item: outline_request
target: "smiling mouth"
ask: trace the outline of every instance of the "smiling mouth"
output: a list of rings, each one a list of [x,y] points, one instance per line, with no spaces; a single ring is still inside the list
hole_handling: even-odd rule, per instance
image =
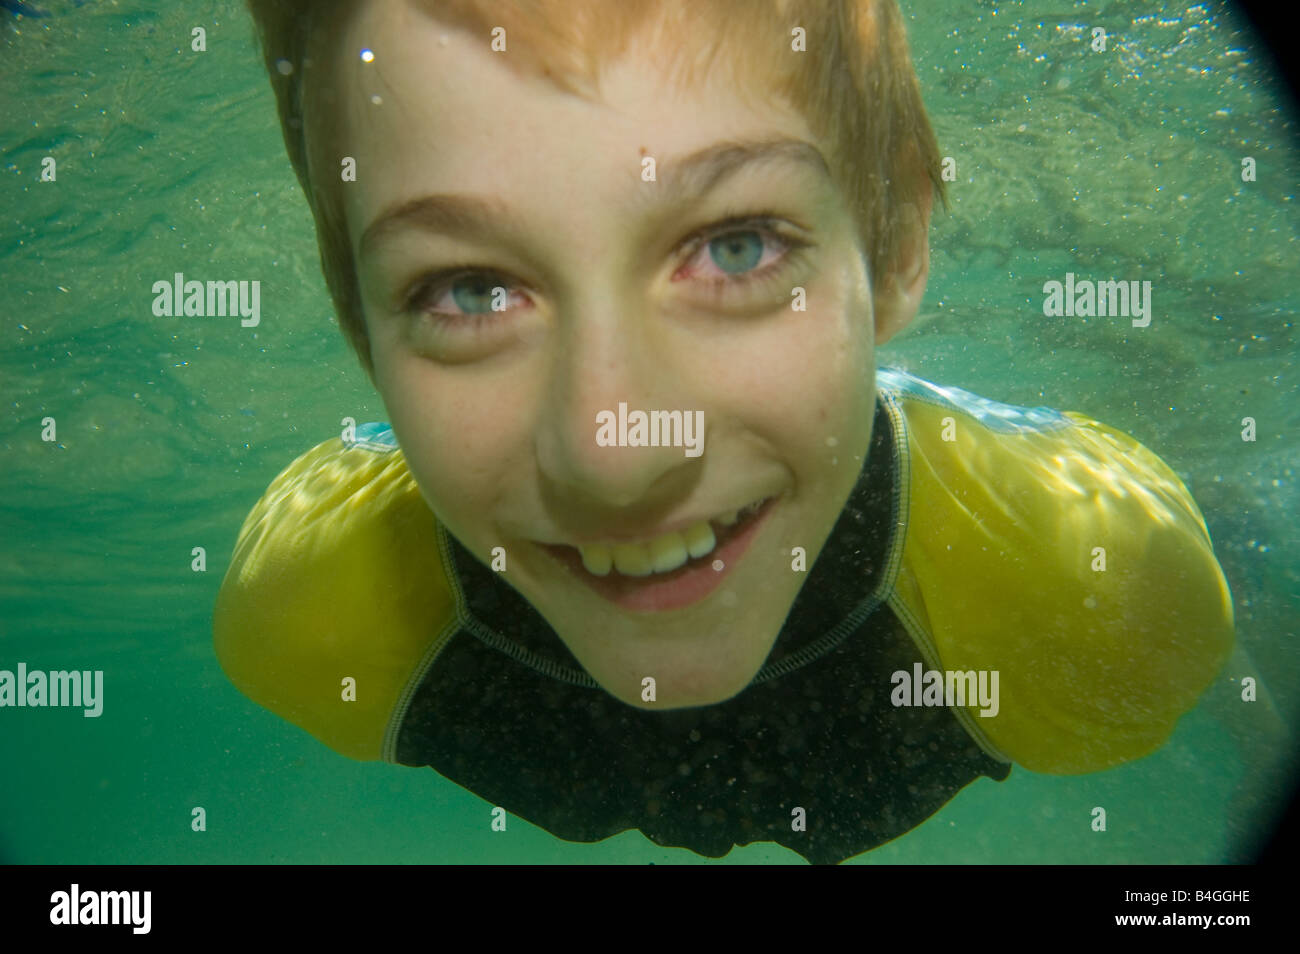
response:
[[[603,577],[612,574],[636,578],[670,573],[695,560],[702,560],[712,554],[746,525],[772,498],[767,496],[744,507],[708,520],[702,520],[680,531],[669,532],[643,542],[610,544],[599,543],[576,547],[585,570],[594,576]]]
[[[774,495],[708,521],[640,543],[586,546],[542,545],[545,550],[595,592],[610,601],[630,610],[661,611],[686,607],[710,594],[738,563],[778,499]]]

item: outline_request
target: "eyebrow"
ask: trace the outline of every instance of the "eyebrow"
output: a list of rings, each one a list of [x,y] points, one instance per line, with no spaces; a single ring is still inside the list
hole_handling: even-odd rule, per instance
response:
[[[820,150],[805,140],[781,137],[772,139],[719,142],[677,159],[666,160],[655,169],[659,187],[650,194],[652,202],[688,203],[699,199],[745,167],[773,162],[792,163],[810,167],[824,177],[831,178],[829,166]],[[522,232],[520,220],[499,197],[452,194],[437,194],[402,201],[381,213],[365,228],[359,243],[360,256],[364,257],[383,241],[404,230],[413,229],[467,237],[497,231]]]

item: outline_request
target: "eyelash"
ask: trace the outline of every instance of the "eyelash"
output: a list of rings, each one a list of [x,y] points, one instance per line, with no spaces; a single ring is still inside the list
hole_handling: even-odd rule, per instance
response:
[[[799,263],[811,243],[791,235],[787,229],[781,227],[780,217],[770,212],[729,216],[691,236],[682,243],[685,253],[675,272],[690,263],[707,244],[717,238],[738,232],[755,231],[765,239],[764,252],[767,248],[766,240],[775,239],[783,248],[783,253],[777,260],[734,278],[718,278],[703,280],[707,296],[715,303],[740,290],[748,292],[776,279]],[[438,298],[458,279],[473,276],[483,276],[506,279],[502,273],[469,263],[464,263],[430,272],[415,280],[402,298],[402,310],[408,313],[418,312],[446,327],[467,326],[476,331],[489,329],[497,320],[508,318],[512,309],[477,314],[434,312],[419,307],[422,302]],[[503,280],[502,286],[512,290],[515,285]]]

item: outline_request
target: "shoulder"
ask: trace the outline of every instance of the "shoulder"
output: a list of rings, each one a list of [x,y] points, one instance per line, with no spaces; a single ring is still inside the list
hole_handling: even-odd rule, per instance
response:
[[[243,524],[214,612],[214,645],[223,670],[246,696],[303,728],[340,753],[359,759],[381,758],[387,725],[413,671],[450,621],[453,602],[438,550],[435,520],[412,479],[400,450],[366,438],[347,444],[336,437],[303,454],[276,477]],[[355,701],[344,701],[344,679],[355,679]]]
[[[1186,487],[1162,460],[1129,436],[1082,415],[1001,405],[954,389],[896,389],[895,404],[904,419],[909,492],[908,527],[897,597],[947,669],[999,671],[1000,713],[973,721],[1000,753],[1035,771],[1070,773],[1103,769],[1148,754],[1166,741],[1179,717],[1192,708],[1232,651],[1232,602],[1201,514]]]

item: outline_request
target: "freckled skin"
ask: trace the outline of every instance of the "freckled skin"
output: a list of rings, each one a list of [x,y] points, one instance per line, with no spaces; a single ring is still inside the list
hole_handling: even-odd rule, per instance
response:
[[[889,334],[911,317],[924,285],[924,267],[886,314],[875,304],[853,223],[830,181],[784,164],[743,172],[688,208],[648,212],[637,154],[654,156],[659,166],[722,140],[791,136],[818,144],[803,119],[775,102],[751,106],[720,76],[685,92],[668,87],[650,57],[633,54],[604,75],[599,102],[572,96],[458,30],[439,48],[448,27],[397,4],[369,3],[351,20],[341,49],[373,48],[383,74],[349,57],[335,80],[341,98],[342,154],[355,155],[361,175],[345,191],[346,216],[355,251],[364,228],[383,211],[411,198],[446,192],[495,197],[511,209],[523,230],[505,240],[465,243],[416,231],[393,239],[357,265],[378,387],[417,483],[439,520],[486,565],[496,545],[510,555],[505,579],[537,608],[594,679],[627,704],[661,709],[721,702],[743,689],[763,664],[806,575],[791,570],[791,548],[804,547],[811,568],[851,490],[871,436],[875,324],[885,318]],[[596,538],[615,520],[643,528],[720,514],[776,492],[784,496],[724,584],[699,603],[671,612],[635,613],[613,606],[575,579],[538,545]],[[717,309],[697,278],[681,279],[682,243],[693,233],[733,216],[771,211],[805,225],[812,244],[801,264],[743,308]],[[430,315],[393,307],[397,289],[424,272],[468,264],[492,269],[526,291],[525,302],[480,334],[429,331]],[[687,459],[680,448],[599,448],[595,441],[596,414],[623,401],[633,408],[703,410],[707,437],[703,456]],[[788,307],[794,285],[807,288],[807,311]],[[644,677],[656,679],[657,701],[641,701]],[[382,75],[383,106],[368,102]]]

